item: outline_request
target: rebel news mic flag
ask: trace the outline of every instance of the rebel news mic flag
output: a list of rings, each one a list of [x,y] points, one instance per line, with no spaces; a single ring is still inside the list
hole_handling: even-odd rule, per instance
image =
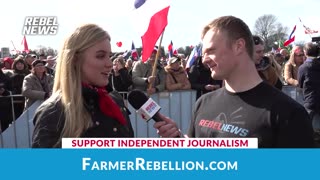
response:
[[[156,102],[151,99],[153,98],[148,98],[142,91],[136,90],[132,90],[128,95],[128,99],[129,103],[134,107],[144,120],[148,121],[152,118],[154,121],[158,122],[163,121],[159,115],[158,111],[159,112],[161,108]]]

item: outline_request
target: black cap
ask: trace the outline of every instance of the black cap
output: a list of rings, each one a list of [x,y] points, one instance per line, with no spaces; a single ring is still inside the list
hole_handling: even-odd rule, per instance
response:
[[[46,63],[47,62],[40,60],[36,60],[32,62],[32,66],[35,67],[37,64],[42,63],[44,66]]]

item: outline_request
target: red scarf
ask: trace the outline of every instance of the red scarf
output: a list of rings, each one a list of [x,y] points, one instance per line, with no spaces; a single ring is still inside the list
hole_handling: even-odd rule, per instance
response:
[[[124,125],[127,123],[120,109],[120,108],[113,100],[109,95],[105,88],[99,87],[101,88],[94,87],[90,85],[83,83],[82,82],[83,87],[89,88],[97,92],[99,96],[99,106],[101,111],[107,116],[115,119],[119,121],[120,124]]]

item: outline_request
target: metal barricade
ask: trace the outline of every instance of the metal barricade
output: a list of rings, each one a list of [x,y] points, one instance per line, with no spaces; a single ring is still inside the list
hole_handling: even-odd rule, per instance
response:
[[[181,91],[162,92],[151,95],[151,97],[154,101],[158,103],[161,108],[160,112],[164,115],[169,117],[173,119],[177,124],[180,128],[183,133],[186,133],[188,129],[192,115],[193,104],[194,105],[196,101],[196,91],[192,90],[179,90]],[[136,137],[159,137],[156,131],[153,127],[154,121],[152,120],[146,122],[137,114],[135,109],[128,103],[128,108],[131,113],[130,118]]]
[[[32,121],[35,112],[37,108],[41,105],[42,101],[37,101],[25,111],[21,114],[21,116],[12,122],[10,126],[3,132],[0,135],[1,136],[0,141],[1,148],[26,148],[31,147],[31,142],[33,129],[34,129]]]
[[[194,104],[196,101],[196,91],[191,90],[167,92],[162,92],[151,95],[151,98],[158,103],[161,107],[160,112],[176,121],[177,125],[181,129],[183,133],[186,133],[189,126],[192,115],[192,111]],[[37,101],[30,107],[16,120],[13,120],[10,127],[0,134],[0,148],[27,148],[31,146],[32,136],[33,131],[34,127],[32,121],[35,112],[37,108],[41,105],[42,101]],[[154,122],[152,121],[146,122],[137,114],[135,109],[130,105],[126,99],[128,92],[119,92],[122,96],[125,103],[131,113],[130,118],[135,133],[135,137],[158,137],[158,135],[153,127]],[[298,102],[302,104],[303,102],[303,95],[301,89],[293,86],[283,86],[282,91],[289,96]],[[21,97],[21,95],[11,95],[4,98],[10,98],[12,111],[12,115],[15,119],[14,104],[17,103],[22,103],[17,100],[13,99],[16,97]]]
[[[178,125],[184,134],[186,132],[189,126],[192,114],[192,109],[194,104],[196,100],[196,91],[192,90],[185,91],[163,92],[154,94],[150,97],[155,101],[161,106],[161,113],[175,120]],[[1,134],[0,135],[0,142],[1,148],[26,148],[31,147],[32,139],[32,135],[34,127],[32,120],[35,112],[37,108],[41,105],[42,101],[37,101],[25,111],[23,113],[17,120],[13,121],[12,125]],[[153,121],[145,122],[141,117],[137,115],[136,110],[130,105],[125,97],[127,97],[127,92],[118,92],[123,96],[124,101],[131,113],[130,118],[135,133],[135,137],[158,137],[158,135],[153,127]],[[13,99],[13,95],[11,98]]]
[[[12,116],[11,115],[12,119],[8,121],[9,125],[8,129],[10,126],[13,127],[13,135],[14,139],[15,147],[17,147],[16,140],[17,140],[16,133],[17,135],[15,120],[16,120],[14,104],[18,102],[14,101],[14,97],[24,97],[21,95],[13,95],[11,91],[9,91],[9,96],[2,96],[0,97],[1,99],[5,99],[9,98],[10,99],[10,103]],[[0,122],[0,140],[1,140],[0,144],[2,148],[4,146],[3,142],[4,142],[3,134],[1,124]],[[0,121],[2,120],[4,119],[0,119]],[[8,113],[10,113],[9,111]]]
[[[293,99],[297,101],[298,102],[303,105],[303,93],[301,88],[293,86],[290,86],[286,85],[288,86],[283,86],[282,88],[282,92],[283,92],[289,96]]]

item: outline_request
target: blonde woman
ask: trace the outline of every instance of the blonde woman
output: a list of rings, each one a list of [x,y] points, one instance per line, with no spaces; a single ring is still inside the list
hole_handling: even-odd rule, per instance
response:
[[[121,56],[119,57],[118,57],[113,61],[113,65],[112,76],[109,80],[114,91],[115,90],[120,92],[124,92],[128,91],[128,89],[132,84],[132,79],[130,75],[129,74],[128,70],[125,66],[125,62],[123,57]]]
[[[284,70],[284,78],[288,85],[297,86],[298,86],[298,81],[297,76],[299,67],[303,64],[305,56],[303,51],[302,47],[298,46],[295,46],[292,50],[288,61],[285,65]]]
[[[124,106],[123,102],[107,93],[105,89],[108,83],[108,79],[112,69],[112,62],[110,59],[111,52],[110,37],[106,31],[94,24],[87,24],[77,28],[65,41],[63,46],[58,55],[53,91],[53,95],[38,108],[34,118],[35,127],[33,137],[32,147],[61,147],[61,138],[66,137],[134,137],[131,124]]]

